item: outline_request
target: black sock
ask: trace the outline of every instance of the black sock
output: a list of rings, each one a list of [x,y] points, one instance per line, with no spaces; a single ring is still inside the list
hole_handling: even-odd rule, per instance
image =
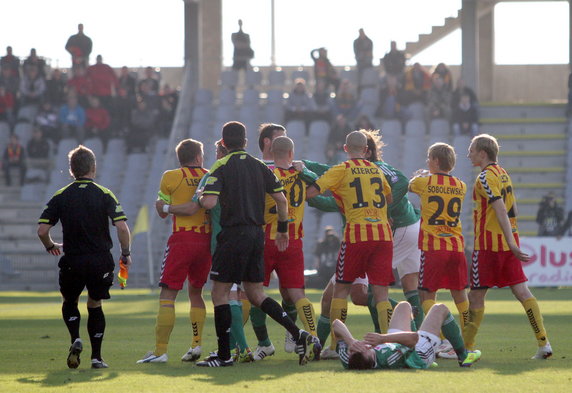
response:
[[[294,339],[294,340],[298,340],[299,336],[299,329],[282,308],[276,301],[269,297],[268,297],[260,304],[260,309],[290,332]]]
[[[214,312],[215,328],[217,336],[218,348],[218,357],[222,360],[230,360],[230,338],[229,338],[231,322],[232,320],[231,309],[229,304],[222,304],[224,305],[214,306]]]
[[[64,301],[62,307],[62,313],[63,319],[68,329],[71,339],[72,344],[76,339],[80,337],[79,332],[80,322],[81,318],[77,303],[73,302]]]
[[[101,306],[96,308],[88,308],[88,317],[87,328],[90,339],[92,351],[92,355],[91,358],[101,360],[101,347],[105,329],[106,323],[104,314]]]

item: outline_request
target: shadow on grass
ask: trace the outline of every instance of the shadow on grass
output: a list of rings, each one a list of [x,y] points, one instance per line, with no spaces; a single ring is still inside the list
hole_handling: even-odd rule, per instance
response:
[[[87,383],[112,380],[118,377],[119,373],[116,371],[106,371],[87,369],[89,370],[61,370],[49,372],[43,377],[26,377],[17,379],[17,382],[24,384],[34,385],[42,387],[60,387],[80,383]]]

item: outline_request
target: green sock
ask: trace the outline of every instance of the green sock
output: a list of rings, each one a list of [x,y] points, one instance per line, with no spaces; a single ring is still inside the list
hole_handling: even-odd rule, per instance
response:
[[[461,362],[465,359],[467,355],[467,351],[464,344],[460,329],[452,314],[449,312],[442,325],[442,332],[446,339],[450,342],[454,349],[458,357]]]
[[[368,291],[368,307],[370,314],[374,327],[374,329],[376,333],[380,333],[381,331],[379,324],[378,317],[378,313],[376,307],[376,303],[374,299],[373,294],[369,289]],[[393,303],[392,306],[393,308]]]
[[[296,307],[294,303],[287,303],[284,301],[282,301],[282,307],[283,309],[287,314],[293,322],[296,322],[298,314]]]
[[[421,324],[424,318],[424,313],[421,304],[418,292],[417,290],[414,290],[410,291],[404,293],[405,297],[407,301],[411,304],[411,306],[416,308],[418,313],[414,313],[414,318],[416,326],[421,326]]]
[[[317,327],[317,335],[323,348],[325,348],[325,343],[330,334],[331,330],[330,322],[330,318],[322,315],[319,316]]]
[[[267,328],[265,323],[266,319],[266,315],[259,307],[252,306],[250,313],[250,317],[254,332],[258,340],[258,346],[270,346],[271,342],[268,335]]]
[[[242,306],[241,302],[232,300],[230,302],[232,320],[231,325],[231,330],[230,332],[232,340],[231,341],[231,348],[238,346],[241,353],[248,347],[243,327],[243,323]]]

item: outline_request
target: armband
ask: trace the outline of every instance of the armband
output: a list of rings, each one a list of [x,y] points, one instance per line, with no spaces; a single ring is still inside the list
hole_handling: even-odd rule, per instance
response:
[[[286,233],[288,230],[288,221],[278,221],[277,230],[278,233]]]
[[[169,214],[169,209],[170,205],[166,204],[164,204],[162,209],[164,213]]]

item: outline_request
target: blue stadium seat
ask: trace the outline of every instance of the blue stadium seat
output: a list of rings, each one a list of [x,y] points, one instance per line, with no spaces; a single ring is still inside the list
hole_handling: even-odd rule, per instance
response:
[[[284,104],[284,94],[282,90],[277,90],[273,89],[268,91],[267,94],[268,95],[267,102],[271,104]]]
[[[270,70],[268,76],[268,81],[270,86],[284,86],[285,80],[285,75],[283,71],[282,70],[278,70],[274,69],[276,70]]]
[[[450,133],[450,126],[448,121],[444,119],[435,119],[431,121],[429,129],[429,133],[428,138],[429,136],[428,144],[429,146],[433,144],[438,142],[449,143]]]
[[[258,71],[254,71],[253,69],[249,69],[246,71],[245,82],[246,80],[246,85],[252,87],[261,85],[262,79],[262,72]]]
[[[345,69],[341,71],[339,75],[341,80],[346,79],[350,81],[350,82],[354,87],[358,85],[358,83],[357,70],[351,69],[345,70]]]
[[[94,153],[96,157],[102,157],[103,155],[103,143],[100,138],[89,138],[84,141],[83,145],[92,150]]]
[[[363,71],[361,75],[361,79],[360,84],[361,87],[370,87],[377,88],[379,84],[379,74],[376,68],[372,67],[364,70]]]
[[[259,92],[255,89],[248,89],[244,91],[243,98],[243,105],[259,105],[259,96],[260,96]]]
[[[27,105],[22,107],[21,107],[18,112],[17,119],[23,121],[31,123],[34,121],[39,109],[37,105]]]
[[[33,131],[33,126],[31,123],[25,122],[19,122],[15,125],[14,130],[14,134],[16,134],[19,138],[19,140],[22,146],[26,147],[29,140],[31,139]]]
[[[55,166],[55,170],[60,170],[67,171],[68,167],[68,152],[78,146],[78,141],[74,138],[64,138],[59,141],[57,151]]]
[[[304,145],[306,140],[305,135],[306,137],[305,123],[300,120],[291,120],[286,124],[286,128],[288,137],[294,141],[296,147],[296,151],[300,154]]]
[[[211,105],[213,97],[213,93],[211,90],[207,89],[197,89],[195,96],[195,104],[198,105]]]
[[[424,122],[420,120],[410,120],[406,123],[405,130],[405,135],[408,136],[425,136],[426,132],[426,127]]]
[[[326,161],[325,147],[330,133],[330,127],[327,122],[322,120],[318,120],[311,123],[309,131],[309,136],[307,146],[305,146],[305,156],[310,160],[325,163]]]
[[[236,98],[235,91],[227,88],[223,88],[220,92],[219,99],[219,104],[222,105],[235,105],[236,101]]]
[[[418,103],[413,103],[408,106],[405,110],[405,111],[408,115],[410,119],[417,120],[423,120],[425,117],[425,109],[424,104],[416,102]]]
[[[382,159],[398,169],[400,169],[402,165],[402,160],[403,156],[402,151],[402,126],[400,121],[392,119],[393,120],[383,120],[381,128],[382,141],[385,145],[382,150]]]
[[[291,79],[293,83],[297,78],[301,78],[308,82],[309,78],[309,72],[303,69],[299,69],[294,71],[291,73]]]
[[[234,88],[237,85],[238,81],[238,72],[234,70],[230,69],[231,70],[226,70],[221,72],[220,80],[221,84],[221,86],[226,87]]]

